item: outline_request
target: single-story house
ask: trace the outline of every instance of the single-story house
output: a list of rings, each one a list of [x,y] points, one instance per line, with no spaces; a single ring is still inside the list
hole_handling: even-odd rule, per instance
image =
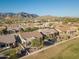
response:
[[[11,24],[13,25],[8,25],[7,27],[7,31],[10,33],[19,32],[21,29],[20,25],[18,24],[19,25],[15,24]]]
[[[78,35],[78,27],[66,25],[64,24],[60,25],[59,25],[55,27],[57,31],[58,29],[59,33],[59,34],[61,38],[64,39],[65,36],[68,36],[65,38],[73,37],[77,35]],[[62,36],[63,37],[61,37],[61,36]]]
[[[23,44],[23,42],[26,43],[27,46],[28,44],[28,43],[35,39],[40,40],[43,38],[42,34],[40,32],[34,31],[32,32],[28,32],[20,33],[20,35],[19,36],[22,42]],[[27,42],[25,42],[25,41],[26,41]]]
[[[40,29],[38,30],[42,35],[52,39],[57,38],[57,37],[59,34],[59,32],[55,29],[51,29],[47,28],[45,29]]]
[[[14,47],[16,43],[16,39],[15,39],[14,35],[10,34],[12,35],[1,35],[0,38],[0,48],[9,47]]]
[[[56,29],[60,32],[68,34],[73,34],[73,33],[78,31],[78,27],[65,25],[60,25],[56,26]]]

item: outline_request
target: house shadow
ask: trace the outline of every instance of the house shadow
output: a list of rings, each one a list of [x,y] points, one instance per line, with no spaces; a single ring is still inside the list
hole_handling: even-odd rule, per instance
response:
[[[44,45],[47,46],[52,45],[57,42],[57,39],[49,39],[44,41]]]

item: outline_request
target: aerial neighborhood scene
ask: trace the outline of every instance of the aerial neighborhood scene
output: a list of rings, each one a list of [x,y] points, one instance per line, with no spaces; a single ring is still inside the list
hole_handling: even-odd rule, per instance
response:
[[[0,59],[79,59],[79,1],[77,0],[0,0]]]

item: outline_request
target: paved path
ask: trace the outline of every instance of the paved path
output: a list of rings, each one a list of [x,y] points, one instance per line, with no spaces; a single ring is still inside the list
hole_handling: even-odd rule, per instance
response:
[[[79,35],[70,39],[59,42],[49,46],[36,51],[32,53],[30,53],[30,54],[20,58],[18,59],[25,59],[30,56],[34,54],[38,53],[42,51],[50,48],[58,45],[62,43],[64,43],[68,41],[72,40],[78,37],[79,37]]]
[[[1,55],[6,52],[9,51],[10,48],[7,48],[3,49],[1,52],[0,50],[0,55]]]

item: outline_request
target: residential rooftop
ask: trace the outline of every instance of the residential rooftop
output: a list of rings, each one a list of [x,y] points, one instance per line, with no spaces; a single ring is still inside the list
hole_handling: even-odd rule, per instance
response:
[[[0,35],[0,43],[14,43],[16,41],[14,35],[12,34],[10,35]]]

